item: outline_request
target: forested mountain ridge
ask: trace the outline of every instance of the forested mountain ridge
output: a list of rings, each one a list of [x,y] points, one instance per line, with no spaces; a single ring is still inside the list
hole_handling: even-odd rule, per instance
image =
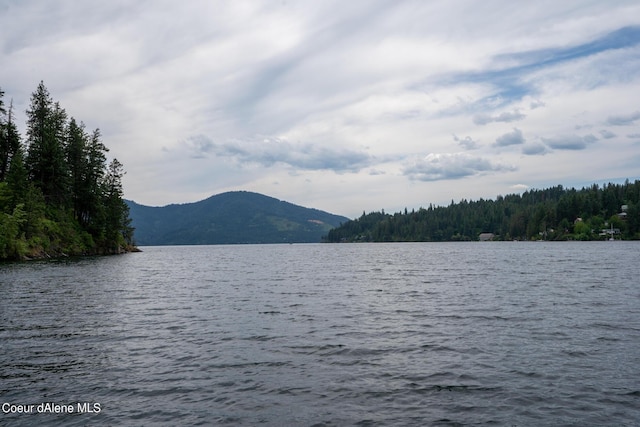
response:
[[[70,118],[58,102],[54,102],[42,81],[32,95],[27,112],[27,130],[25,139],[18,132],[14,119],[12,101],[7,108],[3,100],[4,93],[0,89],[0,260],[11,260],[76,255],[118,253],[133,249],[133,231],[129,223],[128,208],[123,199],[122,177],[124,173],[123,166],[116,158],[107,164],[107,147],[102,143],[100,131],[87,132],[83,123]]]
[[[383,211],[365,214],[330,231],[324,240],[328,242],[354,242],[363,241],[380,242],[403,241],[444,241],[479,240],[480,236],[497,240],[571,240],[640,239],[640,180],[630,184],[628,180],[623,184],[594,185],[578,190],[573,188],[567,189],[560,185],[542,190],[530,190],[523,193],[499,196],[494,200],[462,201],[445,206],[432,206],[409,212],[405,209],[404,213],[387,214]]]
[[[127,201],[132,219],[132,225],[136,230],[136,243],[140,245],[182,245],[219,244],[320,242],[322,237],[331,229],[350,219],[315,209],[303,207],[260,194],[246,191],[235,191],[215,195],[199,202],[183,204],[174,204],[162,207],[153,207],[140,205],[132,201]]]

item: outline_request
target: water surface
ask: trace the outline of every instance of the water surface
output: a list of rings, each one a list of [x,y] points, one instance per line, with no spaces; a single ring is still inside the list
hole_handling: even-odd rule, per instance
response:
[[[486,243],[346,244],[145,247],[143,253],[73,260],[0,265],[0,403],[15,405],[50,403],[73,406],[75,413],[0,414],[1,425],[299,425],[303,426],[384,425],[640,425],[640,244],[636,242],[541,243],[492,242]],[[77,413],[78,403],[97,403],[99,411]]]

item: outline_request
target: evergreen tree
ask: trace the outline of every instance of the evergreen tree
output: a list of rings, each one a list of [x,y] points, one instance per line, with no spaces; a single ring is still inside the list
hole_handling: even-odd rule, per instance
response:
[[[72,117],[67,128],[66,143],[66,155],[69,172],[70,190],[73,212],[75,219],[82,221],[86,210],[85,206],[89,191],[86,180],[88,165],[86,154],[87,150],[87,136],[84,130],[84,124],[78,125],[74,118]]]
[[[12,156],[9,170],[6,179],[11,195],[11,208],[13,208],[19,204],[25,202],[29,186],[28,173],[24,164],[24,152],[22,146],[18,144],[18,147]]]
[[[577,240],[594,240],[609,237],[602,230],[610,225],[620,230],[619,238],[640,239],[640,180],[633,183],[626,181],[623,185],[609,184],[601,188],[596,185],[578,190],[558,186],[543,190],[530,190],[520,195],[497,196],[496,200],[461,201],[445,207],[435,207],[430,204],[428,209],[387,215],[383,212],[366,214],[329,231],[326,241],[332,242],[349,241],[436,241],[477,240],[481,232],[495,233],[497,239],[508,240],[514,239]],[[620,213],[622,205],[626,205],[626,212]]]
[[[0,87],[0,182],[4,180],[5,173],[8,168],[9,160],[9,154],[7,137],[6,132],[6,111],[4,107],[4,103],[3,99],[4,93]]]
[[[0,89],[0,182],[4,180],[9,169],[12,158],[20,144],[20,139],[18,131],[13,118],[13,101],[11,101],[8,112],[5,110],[2,98],[4,92]]]
[[[106,239],[105,243],[108,250],[114,250],[132,243],[132,230],[130,226],[129,209],[123,198],[122,178],[125,174],[123,166],[117,159],[113,159],[108,166],[103,185],[104,191],[105,222],[106,230],[105,235]]]
[[[65,202],[68,186],[68,169],[65,161],[64,138],[64,131],[67,117],[65,112],[58,103],[54,103],[43,82],[40,83],[36,91],[32,94],[30,107],[27,111],[27,141],[28,145],[26,163],[31,181],[42,191],[47,204],[60,207]]]
[[[25,190],[28,183],[23,161],[24,157],[21,145],[20,136],[13,119],[13,103],[11,102],[8,113],[3,108],[2,110],[6,115],[6,119],[0,120],[0,183],[4,182],[6,192],[3,203],[5,211],[12,211],[22,200],[25,194]]]
[[[64,254],[113,253],[125,251],[133,240],[133,230],[130,225],[128,207],[123,200],[122,178],[125,169],[115,158],[107,168],[106,154],[108,150],[101,140],[100,130],[96,129],[90,136],[86,131],[83,123],[70,118],[58,102],[54,102],[44,84],[40,82],[27,111],[27,131],[26,146],[22,145],[21,138],[14,122],[12,105],[6,110],[2,98],[4,94],[0,89],[0,259],[18,259],[30,256],[54,256]]]
[[[103,230],[104,218],[105,214],[104,209],[104,201],[102,195],[102,186],[103,180],[107,167],[106,158],[107,148],[101,141],[101,134],[99,129],[95,129],[91,136],[86,149],[86,162],[85,188],[86,193],[83,194],[79,219],[93,235],[99,236]]]

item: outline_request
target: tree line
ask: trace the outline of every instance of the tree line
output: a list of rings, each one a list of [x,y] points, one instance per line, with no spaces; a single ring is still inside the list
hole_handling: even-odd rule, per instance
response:
[[[108,148],[102,143],[100,130],[87,131],[84,124],[69,116],[59,103],[53,100],[45,84],[41,82],[32,94],[27,112],[26,137],[21,136],[15,122],[12,102],[7,106],[4,101],[4,93],[0,88],[0,259],[21,259],[69,255],[117,253],[133,249],[133,229],[130,224],[128,207],[123,199],[122,178],[124,174],[124,167],[116,158],[107,163]]]
[[[436,241],[464,241],[479,240],[480,234],[485,233],[495,240],[571,240],[640,239],[640,180],[630,184],[628,180],[621,184],[592,185],[579,190],[558,186],[542,190],[532,189],[521,194],[500,195],[494,200],[486,200],[451,202],[450,206],[433,206],[391,215],[384,212],[371,212],[331,230],[323,240],[329,242],[351,242]]]

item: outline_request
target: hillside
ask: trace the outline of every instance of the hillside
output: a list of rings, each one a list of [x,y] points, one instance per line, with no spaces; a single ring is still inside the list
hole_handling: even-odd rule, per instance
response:
[[[352,242],[369,241],[378,242],[401,241],[444,241],[477,240],[481,239],[506,240],[575,240],[640,239],[640,180],[630,184],[628,180],[623,184],[608,184],[601,187],[595,184],[580,190],[558,186],[542,190],[532,190],[519,194],[499,196],[494,200],[462,201],[445,206],[431,206],[414,211],[390,215],[383,212],[364,213],[360,218],[352,220],[329,232],[326,241],[331,242]]]
[[[262,243],[287,243],[320,242],[322,237],[331,229],[350,219],[314,209],[302,207],[261,194],[241,191],[218,194],[199,202],[183,204],[174,204],[162,207],[151,207],[138,204],[132,201],[126,201],[135,231],[136,245],[184,245]]]

